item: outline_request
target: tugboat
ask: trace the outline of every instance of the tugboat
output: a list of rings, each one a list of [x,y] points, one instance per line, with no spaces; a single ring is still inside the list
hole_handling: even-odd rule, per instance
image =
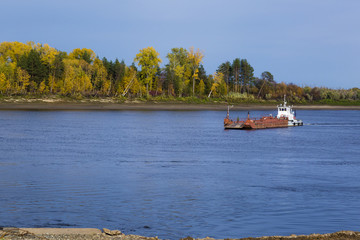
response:
[[[229,107],[228,105],[227,115],[224,121],[224,129],[235,129],[246,130],[255,129],[276,128],[294,126],[303,126],[303,121],[296,118],[296,113],[292,110],[293,106],[288,106],[284,95],[284,104],[277,105],[278,112],[276,117],[274,117],[270,114],[269,116],[262,117],[259,119],[254,118],[250,118],[249,112],[246,120],[242,121],[237,120],[236,122],[229,118]]]

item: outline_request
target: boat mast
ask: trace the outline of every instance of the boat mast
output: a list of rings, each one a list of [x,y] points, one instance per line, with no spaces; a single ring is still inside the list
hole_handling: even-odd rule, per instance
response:
[[[229,119],[229,109],[233,107],[233,105],[229,106],[228,104],[227,108],[228,106],[226,118]]]

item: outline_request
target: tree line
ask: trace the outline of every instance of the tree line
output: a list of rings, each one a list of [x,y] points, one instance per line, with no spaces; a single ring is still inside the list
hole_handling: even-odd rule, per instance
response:
[[[285,93],[294,102],[327,100],[360,100],[360,89],[356,88],[350,89],[333,89],[314,87],[301,87],[294,84],[277,83],[270,71],[265,71],[258,77],[254,76],[254,69],[246,59],[235,58],[232,62],[228,61],[220,64],[216,72],[212,74],[207,74],[203,65],[204,54],[198,49],[172,48],[166,57],[167,61],[164,67],[159,67],[162,62],[157,51],[152,47],[142,49],[136,55],[132,64],[128,66],[124,62],[117,59],[113,61],[105,58],[100,59],[92,49],[80,48],[75,49],[69,53],[52,48],[48,44],[12,42],[1,42],[0,47],[0,95],[4,96],[27,95],[38,95],[42,96],[53,95],[91,97],[106,97],[137,98],[154,96],[177,97],[219,98],[230,99],[262,99],[269,100],[282,98]]]

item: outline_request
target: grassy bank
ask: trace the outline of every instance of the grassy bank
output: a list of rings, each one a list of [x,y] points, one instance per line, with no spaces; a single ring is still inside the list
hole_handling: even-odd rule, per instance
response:
[[[140,103],[145,104],[152,103],[175,104],[204,104],[208,105],[215,104],[238,105],[254,105],[273,106],[282,103],[282,100],[268,100],[252,98],[235,98],[231,97],[217,98],[184,97],[166,97],[162,96],[137,98],[113,97],[90,97],[86,98],[80,95],[69,97],[56,95],[48,96],[27,95],[25,96],[12,96],[10,97],[0,96],[0,104],[7,103],[105,103],[124,104],[122,103],[131,104],[131,103],[138,104]],[[312,101],[301,100],[297,101],[292,100],[288,100],[288,104],[293,104],[299,106],[325,105],[330,106],[360,106],[360,100],[349,100],[345,99],[341,100],[336,100],[324,99],[326,100]]]
[[[201,111],[205,110],[218,111],[226,111],[228,104],[232,106],[231,111],[238,110],[244,110],[248,111],[259,110],[276,110],[277,102],[254,103],[244,102],[238,104],[234,103],[228,103],[224,101],[199,102],[185,101],[154,101],[156,100],[146,101],[137,99],[131,101],[127,100],[125,101],[111,98],[93,99],[59,99],[55,98],[39,99],[35,98],[31,99],[17,98],[19,99],[5,99],[0,102],[0,110],[40,110],[51,111],[82,110],[125,110],[176,111]],[[314,105],[308,104],[306,105],[295,105],[294,109],[323,110],[360,110],[360,105],[328,105],[322,104]]]

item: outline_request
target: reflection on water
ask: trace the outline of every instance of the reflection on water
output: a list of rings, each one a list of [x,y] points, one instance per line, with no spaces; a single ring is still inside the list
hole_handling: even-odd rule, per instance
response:
[[[224,131],[222,125],[225,112],[207,111],[192,112],[150,111],[66,112],[0,111],[0,226],[31,227],[90,227],[119,229],[126,233],[174,239],[190,235],[194,237],[236,238],[252,236],[324,233],[347,229],[356,230],[359,220],[360,172],[360,129],[358,123],[360,111],[298,111],[297,115],[307,124],[301,127],[247,131]],[[257,116],[271,113],[259,111],[251,114]],[[244,112],[233,112],[234,116],[247,114]]]

